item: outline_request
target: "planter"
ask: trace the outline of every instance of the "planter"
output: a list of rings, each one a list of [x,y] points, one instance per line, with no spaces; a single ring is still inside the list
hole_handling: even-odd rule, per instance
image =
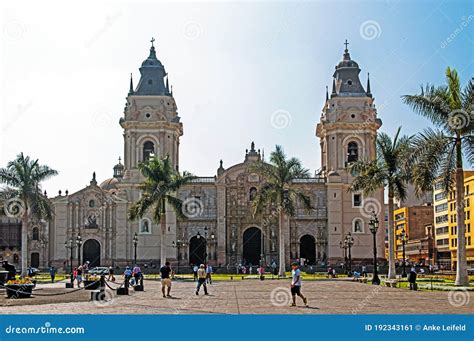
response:
[[[94,290],[99,289],[100,285],[100,281],[92,281],[86,280],[83,282],[86,290]]]
[[[8,284],[10,285],[5,285],[7,296],[9,298],[28,298],[31,296],[34,285],[32,284]]]

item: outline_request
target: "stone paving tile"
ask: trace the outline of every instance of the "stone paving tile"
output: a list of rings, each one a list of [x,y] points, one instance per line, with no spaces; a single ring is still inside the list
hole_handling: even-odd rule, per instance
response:
[[[202,289],[199,296],[194,295],[195,282],[174,282],[172,292],[173,298],[162,298],[159,281],[147,281],[145,283],[145,292],[131,292],[129,296],[116,296],[111,290],[107,290],[109,301],[101,303],[84,301],[84,291],[79,292],[80,299],[76,300],[65,295],[51,303],[44,304],[48,300],[41,300],[41,304],[32,305],[26,300],[16,300],[17,306],[2,305],[3,297],[0,301],[0,314],[22,314],[26,313],[45,314],[354,314],[435,314],[439,313],[456,314],[471,314],[474,310],[474,298],[471,292],[458,292],[466,303],[457,307],[450,304],[448,292],[431,292],[421,291],[415,292],[407,290],[336,280],[305,281],[302,290],[309,302],[309,308],[303,307],[301,299],[297,298],[297,307],[289,307],[290,299],[288,281],[280,280],[259,281],[255,280],[216,282],[208,286],[210,295],[204,297]],[[43,288],[43,290],[66,290],[57,284]]]

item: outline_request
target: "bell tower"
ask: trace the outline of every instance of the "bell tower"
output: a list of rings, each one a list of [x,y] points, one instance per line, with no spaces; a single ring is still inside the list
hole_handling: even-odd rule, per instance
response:
[[[168,76],[162,63],[157,59],[155,45],[152,37],[149,55],[144,61],[139,69],[140,73],[140,78],[138,85],[134,88],[132,75],[130,81],[130,86],[124,111],[124,115],[120,120],[120,124],[124,131],[124,180],[130,182],[139,181],[140,177],[138,169],[138,164],[152,155],[163,157],[169,155],[171,162],[177,171],[179,167],[179,141],[183,133],[183,126],[178,115],[176,103],[170,90]]]
[[[354,176],[347,170],[351,163],[364,159],[376,159],[376,142],[377,132],[383,122],[378,118],[371,91],[369,77],[365,90],[359,78],[360,70],[358,63],[351,59],[346,39],[342,62],[337,63],[333,76],[331,93],[326,87],[326,98],[319,122],[316,128],[316,136],[320,138],[322,174],[326,177],[327,185],[328,211],[328,241],[329,261],[335,262],[343,259],[343,254],[339,244],[350,231],[356,242],[353,248],[353,258],[362,260],[371,258],[371,235],[368,223],[371,211],[375,209],[380,222],[384,222],[384,206],[383,189],[378,190],[366,198],[360,193],[351,193],[349,189]],[[381,227],[377,235],[378,240],[379,256],[383,257],[384,243],[384,227]]]

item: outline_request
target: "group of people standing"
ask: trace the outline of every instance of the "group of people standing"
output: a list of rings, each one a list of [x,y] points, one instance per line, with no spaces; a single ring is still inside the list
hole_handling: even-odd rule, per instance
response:
[[[83,276],[87,275],[89,271],[89,266],[90,262],[88,261],[87,261],[82,265],[77,266],[79,267],[75,267],[73,268],[73,272],[72,274],[73,278],[72,282],[77,281],[78,288],[79,286],[80,288],[82,281],[83,283]]]

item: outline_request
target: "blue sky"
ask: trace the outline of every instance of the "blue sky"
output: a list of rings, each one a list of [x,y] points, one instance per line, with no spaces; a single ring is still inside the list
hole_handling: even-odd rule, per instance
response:
[[[311,171],[320,168],[319,140],[314,135],[325,96],[325,86],[330,85],[334,67],[342,58],[344,40],[348,39],[351,56],[361,67],[361,80],[365,83],[369,71],[372,90],[383,123],[382,130],[391,134],[402,124],[404,133],[413,134],[428,126],[427,120],[413,113],[400,100],[401,95],[418,92],[421,83],[443,84],[445,67],[450,66],[458,70],[463,84],[474,75],[474,14],[473,1],[373,1],[241,2],[132,2],[86,1],[73,7],[51,2],[48,6],[33,2],[2,4],[1,87],[0,115],[1,119],[0,166],[22,151],[59,170],[61,174],[44,185],[51,195],[59,189],[73,191],[87,185],[94,170],[100,181],[112,176],[112,167],[123,154],[123,137],[118,121],[123,112],[130,71],[138,83],[138,67],[147,56],[151,37],[155,36],[158,56],[168,72],[184,127],[181,143],[181,168],[202,176],[214,175],[221,158],[225,168],[242,161],[251,141],[268,155],[276,144],[281,144],[289,155],[299,157]],[[271,121],[273,113],[283,114],[290,122],[281,129]]]

